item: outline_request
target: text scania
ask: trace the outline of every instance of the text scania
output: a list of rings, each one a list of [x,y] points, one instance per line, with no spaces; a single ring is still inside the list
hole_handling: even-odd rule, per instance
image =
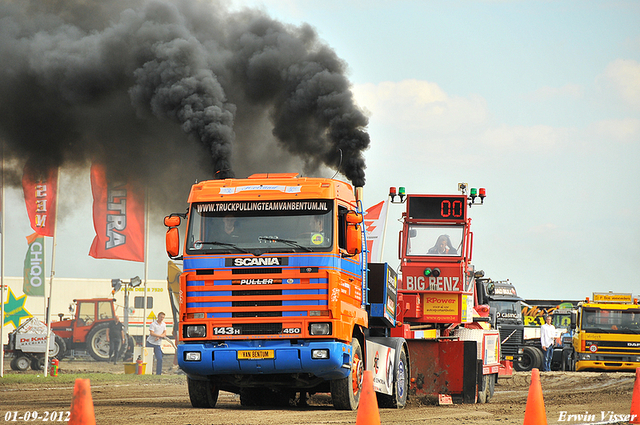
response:
[[[281,262],[281,258],[272,257],[270,258],[235,258],[233,264],[236,266],[278,266],[282,265]]]
[[[106,235],[108,239],[105,244],[105,249],[109,249],[126,244],[126,235],[119,233],[126,229],[127,222],[126,211],[127,193],[126,189],[123,189],[124,184],[116,184],[109,187],[108,192],[106,226]]]
[[[458,277],[446,277],[442,276],[436,277],[428,277],[428,283],[425,276],[407,276],[406,280],[407,284],[407,290],[426,290],[449,291],[462,291]]]
[[[259,201],[254,202],[225,202],[197,204],[196,209],[198,213],[217,212],[262,211],[329,211],[328,202],[320,201]]]

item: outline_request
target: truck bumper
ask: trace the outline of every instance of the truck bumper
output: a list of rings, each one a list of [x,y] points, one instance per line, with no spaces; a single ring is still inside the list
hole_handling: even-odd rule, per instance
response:
[[[622,355],[591,353],[576,353],[578,358],[576,362],[575,369],[577,371],[591,369],[600,370],[623,371],[634,371],[640,367],[640,356],[636,355]]]
[[[318,341],[299,343],[293,343],[289,341],[273,341],[258,340],[254,341],[230,341],[222,343],[184,343],[177,346],[178,364],[186,374],[204,376],[231,374],[276,374],[309,373],[327,380],[340,379],[349,375],[351,362],[351,345],[335,341]],[[257,358],[240,358],[239,352],[244,352]],[[324,354],[319,357],[314,358],[313,353]]]

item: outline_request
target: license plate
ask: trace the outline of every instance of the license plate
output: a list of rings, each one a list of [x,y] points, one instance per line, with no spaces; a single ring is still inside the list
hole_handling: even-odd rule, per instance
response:
[[[513,356],[506,356],[505,359],[508,360],[513,360]]]
[[[249,359],[274,359],[274,350],[246,350],[244,351],[238,351],[238,360]]]

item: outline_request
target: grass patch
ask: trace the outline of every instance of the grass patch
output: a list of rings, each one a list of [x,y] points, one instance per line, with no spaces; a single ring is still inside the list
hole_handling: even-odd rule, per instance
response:
[[[178,384],[186,384],[186,379],[185,375],[146,375],[124,374],[98,373],[61,373],[56,377],[32,374],[24,374],[13,373],[5,374],[0,380],[0,390],[9,388],[36,387],[74,386],[76,379],[90,379],[91,385],[100,384],[155,384],[160,383],[169,384],[173,383]]]

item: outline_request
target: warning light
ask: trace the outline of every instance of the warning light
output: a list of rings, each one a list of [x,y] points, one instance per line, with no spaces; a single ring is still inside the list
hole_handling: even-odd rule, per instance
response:
[[[424,271],[425,278],[426,277],[436,277],[440,276],[440,270],[437,268],[432,269],[430,268],[426,268]]]
[[[400,201],[400,202],[404,202],[404,200],[406,196],[405,188],[403,187],[399,187],[397,193],[395,187],[391,187],[389,191],[389,197],[391,198],[391,202],[395,202],[395,197],[399,195]]]
[[[486,196],[486,189],[484,188],[471,188],[469,197],[470,199],[469,206],[476,205],[482,205]],[[475,199],[479,197],[480,199],[480,203],[475,203]]]

